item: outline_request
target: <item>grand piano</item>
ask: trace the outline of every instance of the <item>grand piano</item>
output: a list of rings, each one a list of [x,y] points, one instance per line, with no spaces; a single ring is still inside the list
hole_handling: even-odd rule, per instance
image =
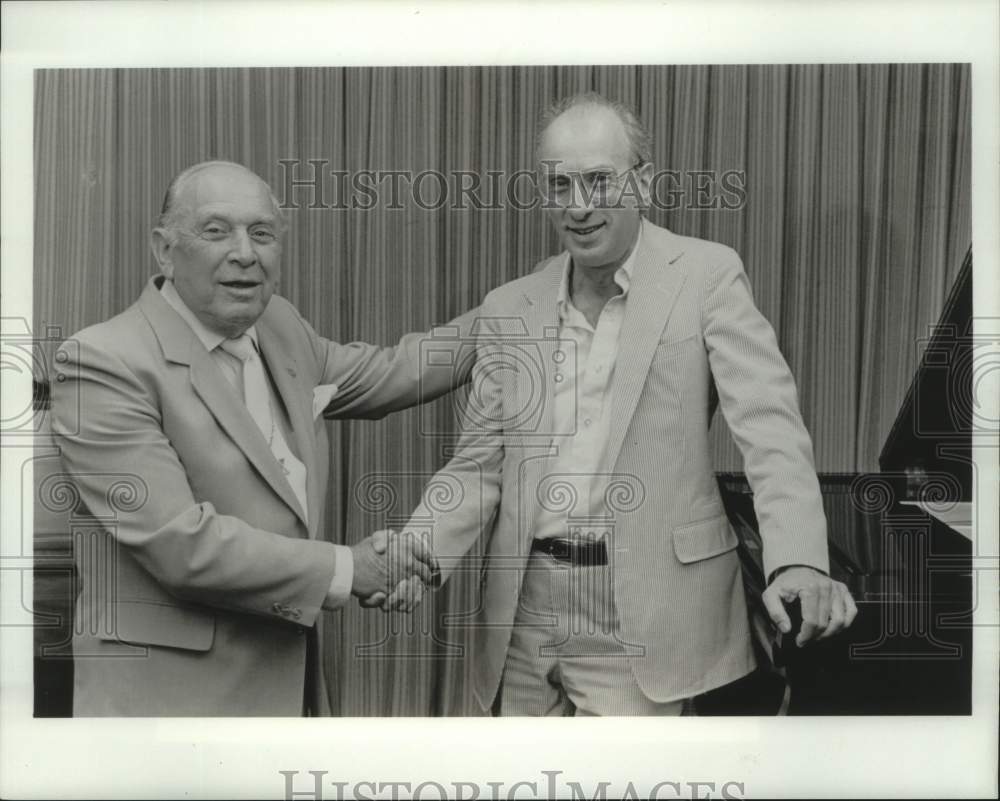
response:
[[[698,699],[698,712],[705,715],[746,714],[833,715],[962,715],[971,713],[972,621],[975,593],[972,557],[973,469],[971,457],[972,387],[972,262],[970,249],[927,346],[903,404],[881,452],[878,473],[819,474],[828,526],[832,577],[848,585],[860,610],[851,629],[801,650],[794,645],[794,632],[774,642],[761,638],[777,670],[761,670],[746,679]],[[726,511],[737,534],[749,603],[759,620],[764,618],[760,596],[765,586],[761,560],[761,541],[750,488],[743,474],[720,473],[718,479]]]

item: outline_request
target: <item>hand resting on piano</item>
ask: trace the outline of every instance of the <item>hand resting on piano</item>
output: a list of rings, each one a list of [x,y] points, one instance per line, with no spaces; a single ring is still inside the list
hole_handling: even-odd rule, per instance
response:
[[[801,647],[814,639],[825,639],[850,626],[857,614],[857,608],[851,595],[845,584],[834,580],[812,567],[795,565],[779,570],[761,597],[770,617],[784,635],[792,631],[792,622],[783,604],[799,600],[801,607],[802,625],[795,639],[796,645]]]

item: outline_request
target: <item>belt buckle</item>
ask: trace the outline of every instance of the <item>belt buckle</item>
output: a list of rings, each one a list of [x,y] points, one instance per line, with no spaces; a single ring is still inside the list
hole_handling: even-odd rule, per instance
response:
[[[551,555],[558,560],[563,561],[571,561],[572,545],[569,541],[560,539],[553,539],[551,542]]]

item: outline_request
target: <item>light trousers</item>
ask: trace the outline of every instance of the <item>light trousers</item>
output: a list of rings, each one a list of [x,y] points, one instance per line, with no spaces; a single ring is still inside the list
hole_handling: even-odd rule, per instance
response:
[[[681,715],[687,713],[689,704],[683,700],[664,703],[654,702],[644,695],[633,675],[630,661],[643,658],[643,647],[622,640],[613,597],[613,566],[574,566],[542,553],[532,553],[527,566],[504,670],[500,701],[500,715],[529,716]]]

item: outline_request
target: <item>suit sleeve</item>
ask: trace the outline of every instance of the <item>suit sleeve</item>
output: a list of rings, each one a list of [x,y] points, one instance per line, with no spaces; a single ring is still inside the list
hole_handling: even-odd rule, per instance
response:
[[[336,551],[331,543],[294,538],[256,528],[237,517],[219,514],[211,502],[196,502],[182,463],[162,429],[159,405],[152,382],[144,380],[105,347],[79,338],[77,348],[63,347],[57,356],[62,379],[52,383],[52,429],[58,439],[65,466],[90,514],[102,521],[118,543],[171,594],[183,600],[284,620],[283,610],[295,609],[294,621],[305,626],[312,625],[330,588],[336,565]]]
[[[501,379],[510,366],[504,367],[504,356],[484,303],[468,400],[462,415],[460,436],[451,459],[428,483],[407,525],[407,530],[430,531],[433,551],[439,562],[443,580],[447,580],[463,557],[494,518],[500,501],[502,470],[504,459],[504,411]]]
[[[739,257],[729,249],[710,274],[703,307],[703,330],[711,369],[718,392],[721,410],[744,457],[746,475],[752,488],[763,546],[763,562],[766,577],[778,568],[795,564],[811,566],[828,573],[829,565],[825,517],[814,465],[811,441],[800,416],[794,380],[770,325],[754,304],[748,280]]]
[[[331,419],[357,418],[378,419],[389,413],[432,400],[464,384],[470,379],[475,350],[471,334],[473,324],[481,312],[476,308],[430,332],[406,334],[395,346],[383,347],[357,342],[342,344],[319,337],[306,322],[302,321],[313,344],[321,369],[321,384],[337,384],[337,391],[324,412],[325,417]]]

